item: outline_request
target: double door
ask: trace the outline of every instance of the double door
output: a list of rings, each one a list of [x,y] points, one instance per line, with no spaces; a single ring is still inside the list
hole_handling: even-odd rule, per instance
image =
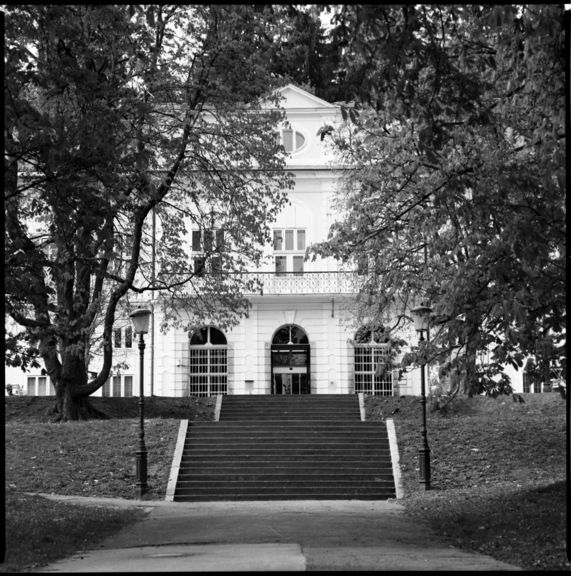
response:
[[[272,394],[307,394],[311,393],[309,363],[309,345],[272,345],[272,349],[271,353],[272,359]]]

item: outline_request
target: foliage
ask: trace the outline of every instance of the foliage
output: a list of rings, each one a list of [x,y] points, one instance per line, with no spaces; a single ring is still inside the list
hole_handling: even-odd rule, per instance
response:
[[[276,97],[267,96],[281,82],[265,65],[276,49],[271,39],[279,34],[280,20],[271,24],[255,6],[184,5],[16,5],[6,7],[5,101],[6,151],[5,155],[6,267],[6,312],[25,332],[28,348],[9,323],[8,346],[12,363],[26,367],[38,351],[56,388],[58,412],[63,419],[89,416],[86,398],[105,383],[112,365],[112,333],[114,318],[126,294],[162,290],[168,320],[175,321],[175,307],[183,304],[199,321],[214,314],[222,325],[233,323],[248,308],[243,293],[253,287],[243,273],[259,256],[261,246],[269,237],[268,224],[283,204],[292,179],[284,172],[285,153],[274,136],[283,117]],[[183,245],[188,236],[183,217],[191,210],[196,215],[192,225],[203,231],[224,227],[225,243],[204,256],[220,258],[220,273],[199,279],[202,273],[189,263]],[[102,333],[103,367],[92,381],[87,379],[90,342],[98,325]],[[161,241],[155,242],[154,225]]]
[[[290,81],[322,99],[331,102],[344,99],[346,95],[343,80],[336,75],[340,60],[340,46],[338,40],[327,33],[322,20],[322,14],[331,19],[331,13],[336,11],[336,6],[306,4],[298,5],[290,4],[282,5],[264,5],[267,18],[284,23],[279,38],[282,42],[274,42],[275,49],[271,54],[269,65],[273,73]]]
[[[503,364],[523,368],[525,356],[534,356],[547,374],[554,366],[565,373],[565,184],[564,63],[563,6],[345,5],[337,16],[333,36],[343,41],[342,73],[355,101],[347,103],[343,112],[348,121],[339,131],[325,125],[321,137],[331,136],[351,170],[346,177],[338,202],[344,219],[333,226],[327,241],[317,246],[314,253],[357,263],[368,272],[359,301],[362,315],[382,319],[389,313],[406,322],[409,309],[420,300],[431,302],[434,322],[426,352],[428,358],[460,371],[463,390],[471,394],[510,384],[501,373]],[[419,360],[412,353],[406,360]]]

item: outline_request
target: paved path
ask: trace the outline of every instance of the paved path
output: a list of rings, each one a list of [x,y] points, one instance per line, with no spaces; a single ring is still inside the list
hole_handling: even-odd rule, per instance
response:
[[[402,505],[393,500],[385,501],[346,500],[340,501],[279,501],[184,503],[53,496],[44,496],[88,505],[141,506],[148,512],[146,518],[106,540],[95,551],[88,551],[50,565],[35,572],[81,572],[246,571],[369,570],[384,571],[407,570],[437,571],[494,570],[520,570],[485,555],[461,551],[440,540],[424,526],[406,516]]]

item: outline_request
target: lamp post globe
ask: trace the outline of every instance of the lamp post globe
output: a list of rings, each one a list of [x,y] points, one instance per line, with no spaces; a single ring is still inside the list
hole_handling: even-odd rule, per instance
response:
[[[147,489],[147,451],[145,443],[144,418],[144,351],[145,347],[144,338],[144,334],[148,333],[151,311],[147,309],[137,309],[130,316],[135,334],[139,334],[140,375],[139,382],[139,398],[138,402],[139,412],[139,441],[136,453],[136,482],[138,499],[142,498]]]

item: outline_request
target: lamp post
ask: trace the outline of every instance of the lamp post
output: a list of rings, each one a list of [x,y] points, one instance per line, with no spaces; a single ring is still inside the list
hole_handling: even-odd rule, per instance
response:
[[[422,407],[422,446],[419,450],[419,481],[425,490],[429,490],[431,477],[430,470],[430,451],[427,438],[426,411],[425,360],[421,354],[421,385]],[[421,305],[410,311],[413,318],[415,329],[419,334],[419,348],[424,340],[423,332],[428,332],[430,314],[432,310],[429,306]]]
[[[133,325],[135,334],[139,333],[140,369],[140,376],[139,399],[138,403],[140,424],[139,429],[139,444],[136,453],[136,478],[138,499],[141,499],[147,488],[147,452],[145,444],[144,421],[144,351],[145,347],[144,338],[144,334],[148,333],[151,311],[147,309],[137,309],[130,315]]]

